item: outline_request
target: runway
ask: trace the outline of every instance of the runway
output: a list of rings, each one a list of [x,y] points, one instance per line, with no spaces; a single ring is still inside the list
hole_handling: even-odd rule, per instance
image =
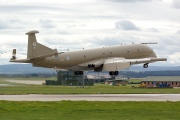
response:
[[[77,101],[180,101],[180,94],[88,94],[64,95],[49,95],[35,94],[31,94],[29,95],[0,95],[0,100],[15,101],[60,101],[64,100]]]

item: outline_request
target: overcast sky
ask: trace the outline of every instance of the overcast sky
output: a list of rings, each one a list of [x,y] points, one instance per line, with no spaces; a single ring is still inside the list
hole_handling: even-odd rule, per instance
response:
[[[59,52],[68,50],[75,50],[85,48],[85,49],[112,45],[129,44],[147,42],[158,42],[158,45],[149,45],[157,53],[158,57],[168,57],[168,62],[159,62],[151,64],[156,65],[180,66],[180,0],[0,0],[0,64],[9,64],[9,60],[11,56],[11,52],[13,48],[17,48],[17,57],[22,58],[26,58],[27,44],[27,36],[23,34],[31,30],[38,30],[40,33],[36,35],[38,42],[39,42],[52,48],[57,48]]]

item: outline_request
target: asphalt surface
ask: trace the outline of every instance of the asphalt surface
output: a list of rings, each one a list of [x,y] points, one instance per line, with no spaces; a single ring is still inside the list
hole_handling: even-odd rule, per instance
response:
[[[0,95],[0,100],[17,101],[60,101],[64,100],[77,101],[180,101],[180,94],[89,94],[71,95],[47,95],[35,94],[31,94],[29,95]]]
[[[41,84],[45,83],[45,81],[31,80],[6,80],[7,82],[16,83],[26,84],[37,85],[43,85]]]

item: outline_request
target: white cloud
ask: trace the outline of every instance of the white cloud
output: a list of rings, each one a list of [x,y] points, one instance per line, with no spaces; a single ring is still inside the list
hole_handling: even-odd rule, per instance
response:
[[[180,34],[180,30],[177,30],[177,34]]]
[[[118,29],[129,30],[140,30],[140,28],[138,28],[135,24],[130,21],[126,20],[121,20],[123,21],[119,21],[115,23],[115,27]]]
[[[48,19],[40,19],[39,22],[43,28],[55,28],[56,26],[56,25],[52,20]]]
[[[169,56],[169,59],[168,59],[170,63],[177,65],[179,65],[180,63],[180,52],[177,52]]]
[[[151,2],[153,0],[111,0],[109,1],[116,2],[124,3],[135,2]],[[108,1],[110,0],[106,0],[104,1]]]
[[[180,0],[173,0],[172,2],[172,6],[175,8],[180,9]]]
[[[155,28],[150,28],[149,31],[154,32],[159,32],[159,30]]]

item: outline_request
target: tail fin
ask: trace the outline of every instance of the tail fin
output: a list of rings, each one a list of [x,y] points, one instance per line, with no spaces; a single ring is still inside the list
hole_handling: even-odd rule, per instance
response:
[[[40,56],[46,55],[49,54],[54,53],[54,50],[37,42],[35,34],[38,33],[39,33],[39,31],[33,30],[34,31],[30,31],[26,33],[28,36],[28,47],[27,54],[27,58],[34,58]]]

